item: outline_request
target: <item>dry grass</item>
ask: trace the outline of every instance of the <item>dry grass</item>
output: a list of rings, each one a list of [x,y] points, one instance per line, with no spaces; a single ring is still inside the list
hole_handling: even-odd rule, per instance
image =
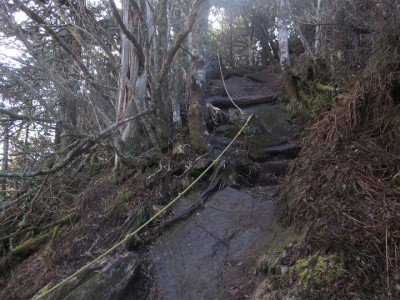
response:
[[[312,224],[306,238],[309,253],[320,251],[339,253],[350,280],[337,287],[337,294],[343,294],[343,290],[350,293],[381,295],[394,299],[400,299],[400,292],[397,286],[400,279],[399,265],[400,229],[400,186],[396,179],[400,168],[400,48],[400,26],[395,18],[385,21],[374,35],[372,49],[367,66],[348,95],[311,128],[309,135],[305,138],[303,150],[299,158],[293,166],[288,180],[298,188],[295,197],[282,204],[282,211],[288,208],[290,219],[296,223],[305,221]]]

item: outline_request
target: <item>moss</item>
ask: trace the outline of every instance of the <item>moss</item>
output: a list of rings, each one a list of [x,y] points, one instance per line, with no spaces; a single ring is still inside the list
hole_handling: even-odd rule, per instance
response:
[[[37,246],[48,239],[49,233],[48,233],[33,237],[27,240],[13,249],[10,253],[13,256],[24,256],[26,255]]]
[[[267,279],[265,279],[257,288],[253,297],[254,300],[263,300],[272,299],[270,298],[271,294],[271,284],[269,280]]]
[[[279,255],[273,254],[264,254],[258,259],[257,264],[257,270],[262,273],[267,275],[268,274],[276,274],[278,271],[279,259]]]
[[[291,272],[294,272],[299,279],[299,288],[303,290],[307,290],[310,286],[319,285],[329,285],[340,276],[344,275],[344,271],[340,265],[340,258],[336,255],[320,255],[318,252],[303,259],[298,260],[295,265],[291,268]]]
[[[118,185],[122,184],[124,182],[128,179],[134,174],[135,174],[137,170],[133,168],[129,168],[122,166],[121,166],[117,169],[119,170],[114,170],[111,175],[110,180],[113,184]]]
[[[117,203],[117,205],[121,204],[121,203],[126,201],[133,197],[134,193],[130,190],[126,188],[124,188],[119,190],[117,195],[115,199],[115,200]]]
[[[119,182],[119,174],[115,171],[113,172],[112,173],[110,179],[110,181],[114,184],[118,184]]]
[[[254,299],[271,299],[282,298],[280,297],[274,297],[288,287],[291,280],[291,277],[289,271],[290,270],[289,266],[281,264],[282,254],[288,246],[292,249],[295,249],[305,237],[307,230],[307,226],[303,226],[301,230],[296,230],[294,226],[286,227],[282,226],[281,222],[276,219],[269,226],[268,234],[271,236],[271,242],[265,250],[265,253],[257,260],[257,271],[266,276],[265,280],[259,285],[254,295]]]
[[[50,256],[53,251],[54,241],[57,235],[60,230],[60,225],[57,225],[52,229],[51,234],[51,240],[47,243],[44,252],[43,250],[42,259],[44,260]]]
[[[203,124],[202,126],[203,119],[202,112],[203,110],[200,99],[202,98],[202,93],[199,87],[193,79],[191,86],[191,90],[192,94],[189,101],[188,114],[188,120],[189,140],[193,150],[196,153],[204,153],[207,149],[207,142],[203,134]]]
[[[400,187],[400,171],[398,171],[390,180],[390,184],[395,187]]]
[[[105,167],[103,163],[94,163],[89,165],[89,169],[88,171],[90,176],[94,176],[101,172],[104,168]]]
[[[317,118],[322,113],[328,110],[332,107],[333,102],[333,97],[331,92],[327,91],[328,92],[319,92],[313,97],[308,99],[307,102],[307,108],[309,111],[312,117]]]

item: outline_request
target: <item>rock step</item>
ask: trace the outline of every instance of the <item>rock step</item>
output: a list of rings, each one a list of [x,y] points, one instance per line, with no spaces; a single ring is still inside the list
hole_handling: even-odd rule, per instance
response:
[[[265,94],[240,97],[233,97],[232,101],[229,97],[216,96],[210,97],[207,99],[208,103],[209,103],[219,108],[233,108],[234,106],[232,102],[233,101],[236,105],[241,107],[253,105],[263,103],[269,103],[274,102],[277,97],[277,96],[276,92],[275,94],[263,95]]]
[[[254,161],[260,163],[264,162],[282,160],[293,159],[297,157],[302,147],[296,142],[283,142],[274,144],[270,141],[264,143],[264,147],[261,146],[260,143],[256,144],[253,148],[250,149],[249,154],[249,158]],[[260,141],[263,142],[262,138]]]
[[[287,144],[278,145],[274,146],[270,146],[265,149],[265,153],[267,156],[283,158],[289,159],[293,159],[297,157],[302,147],[297,143],[289,143]]]

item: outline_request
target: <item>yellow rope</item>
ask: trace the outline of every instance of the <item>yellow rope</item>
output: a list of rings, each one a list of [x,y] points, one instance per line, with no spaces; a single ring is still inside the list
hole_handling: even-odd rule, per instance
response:
[[[74,273],[57,284],[48,290],[38,295],[33,298],[35,300],[41,299],[55,290],[68,282],[73,279],[87,269],[109,254],[142,230],[148,225],[156,219],[175,203],[193,187],[213,166],[218,163],[220,159],[224,154],[231,146],[240,135],[250,121],[253,116],[254,115],[250,115],[242,127],[233,139],[214,161],[210,165],[204,172],[200,174],[198,178],[191,183],[185,190],[178,194],[178,196],[156,214],[134,231],[126,235],[124,239],[117,243],[105,252],[92,261],[87,264]]]
[[[241,108],[235,103],[230,94],[227,88],[224,78],[223,74],[222,67],[219,54],[217,55],[218,59],[220,71],[222,81],[226,92],[230,100],[236,109],[238,109],[241,114],[241,115],[245,115],[246,113],[241,110]]]

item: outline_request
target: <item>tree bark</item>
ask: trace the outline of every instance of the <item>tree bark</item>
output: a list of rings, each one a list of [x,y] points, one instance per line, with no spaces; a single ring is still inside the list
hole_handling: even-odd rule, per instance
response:
[[[6,172],[8,171],[9,159],[9,136],[10,138],[9,131],[9,125],[4,123],[3,128],[3,139],[2,168],[2,172]],[[8,179],[4,178],[1,181],[1,186],[2,194],[5,195],[7,188],[7,180]]]
[[[315,57],[318,58],[321,54],[321,31],[320,18],[321,0],[318,0],[317,2],[317,6],[316,17],[317,25],[315,29],[315,36],[314,49]]]
[[[205,122],[205,107],[204,90],[206,83],[206,78],[205,63],[207,55],[208,29],[208,19],[210,7],[209,0],[203,2],[203,5],[200,10],[197,24],[193,31],[191,41],[189,44],[189,51],[193,54],[192,65],[192,72],[190,89],[189,106],[188,117],[189,137],[191,145],[196,152],[204,152],[207,148],[207,143],[205,137],[207,133]]]
[[[279,39],[279,51],[280,63],[282,71],[287,72],[290,66],[289,47],[289,36],[286,19],[285,13],[286,9],[286,5],[285,0],[277,0],[277,27]]]

